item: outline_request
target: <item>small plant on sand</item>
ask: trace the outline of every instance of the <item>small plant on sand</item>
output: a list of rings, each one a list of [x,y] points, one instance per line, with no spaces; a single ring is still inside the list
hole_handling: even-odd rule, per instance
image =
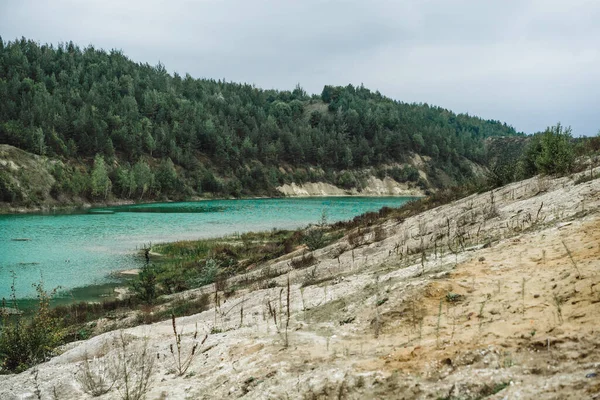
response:
[[[488,220],[497,217],[499,214],[497,206],[495,201],[494,190],[490,191],[490,201],[488,206],[485,211],[485,219]]]
[[[564,302],[563,298],[555,293],[553,295],[553,300],[556,310],[557,317],[560,324],[561,323],[562,325],[563,319],[562,310],[562,306]]]
[[[303,283],[302,281],[301,288],[307,287],[313,285],[318,281],[317,273],[317,269],[318,268],[314,267],[308,271],[304,276]]]
[[[182,342],[183,328],[179,333],[177,330],[175,315],[173,313],[171,317],[175,346],[170,343],[170,352],[173,358],[176,370],[178,375],[181,376],[185,374],[189,368],[196,354],[197,349],[199,345],[197,341],[198,333],[197,324],[193,336],[193,344],[187,355],[182,354]],[[204,339],[201,341],[200,346],[207,340],[208,335],[205,335]]]
[[[289,327],[290,317],[290,285],[289,274],[287,278],[287,283],[286,288],[287,286],[286,303],[286,319],[284,335],[284,346],[287,348],[289,345],[288,331]]]
[[[436,345],[439,349],[440,345],[440,331],[441,323],[442,311],[443,299],[440,299],[439,304],[437,321],[436,328]]]
[[[106,363],[94,358],[91,362],[86,351],[84,361],[76,375],[76,381],[80,384],[83,391],[95,397],[97,397],[107,393],[112,389],[116,382],[116,378],[113,372]]]
[[[377,226],[374,230],[374,241],[377,242],[383,241],[387,236],[385,229],[381,226]]]
[[[116,376],[115,385],[122,400],[140,400],[144,398],[152,383],[151,379],[154,371],[154,365],[156,357],[152,356],[149,351],[147,338],[141,345],[133,346],[123,332],[121,331],[116,341],[118,352],[110,367]]]
[[[360,228],[356,229],[358,230],[352,232],[348,234],[347,239],[349,244],[352,249],[359,247],[363,244],[364,240],[364,235]]]
[[[526,308],[525,307],[525,290],[526,280],[523,276],[522,281],[521,287],[522,303],[522,315],[526,314],[525,313]]]
[[[150,354],[147,338],[141,343],[132,344],[133,339],[121,331],[114,341],[114,352],[101,358],[94,358],[91,362],[86,352],[84,362],[77,374],[76,378],[83,391],[95,397],[104,395],[116,387],[119,397],[124,400],[142,400],[151,386],[154,369],[155,357]],[[115,398],[114,394],[109,398]]]
[[[484,300],[480,303],[479,314],[478,312],[479,326],[479,330],[481,331],[483,326],[484,320],[484,310],[487,302],[490,298],[490,297],[489,293]]]
[[[305,235],[305,240],[304,238],[305,243],[310,250],[316,250],[324,246],[326,242],[324,234],[322,228],[311,228]]]
[[[374,337],[377,338],[379,337],[381,326],[381,319],[380,315],[379,306],[384,303],[380,303],[379,282],[379,276],[375,276],[375,309],[374,332]]]
[[[426,309],[418,299],[413,299],[409,300],[408,311],[409,311],[407,316],[408,320],[412,327],[412,332],[418,335],[419,342],[422,337],[422,333],[423,323],[426,316]]]
[[[272,318],[277,333],[281,338],[286,349],[289,345],[289,338],[288,334],[291,315],[291,291],[289,277],[288,277],[286,287],[286,296],[285,313],[283,310],[282,294],[284,289],[282,288],[279,293],[279,322],[278,319],[278,313],[276,305],[269,299],[267,299],[266,304],[269,316]],[[285,321],[284,318],[284,313],[285,315]]]
[[[272,304],[271,300],[267,300],[266,304],[268,309],[269,316],[273,319],[274,325],[278,334],[280,333],[279,327],[277,319],[277,312],[276,307]]]
[[[569,258],[577,274],[576,278],[579,279],[581,278],[581,274],[577,265],[574,259],[570,250],[567,246],[563,239],[562,243],[564,247],[567,252]]]
[[[461,295],[456,293],[450,292],[449,291],[446,295],[446,301],[449,303],[456,303],[461,301],[461,300],[465,297]]]

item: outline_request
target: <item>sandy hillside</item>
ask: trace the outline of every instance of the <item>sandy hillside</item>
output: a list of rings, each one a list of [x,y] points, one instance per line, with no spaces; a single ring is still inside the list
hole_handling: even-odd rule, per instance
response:
[[[306,183],[299,185],[295,183],[287,184],[277,187],[277,190],[286,196],[292,197],[319,196],[410,196],[423,196],[423,191],[417,187],[412,187],[405,183],[399,183],[388,177],[386,177],[382,180],[371,175],[367,180],[365,187],[359,191],[355,188],[348,190],[340,188],[328,183],[318,182]]]
[[[248,281],[275,271],[282,274],[268,284],[254,284],[201,314],[177,319],[177,330],[183,329],[181,351],[183,359],[197,346],[188,369],[180,374],[170,348],[178,349],[170,321],[107,333],[64,347],[62,354],[32,370],[16,375],[1,377],[0,399],[37,398],[36,389],[42,398],[92,398],[90,387],[84,388],[85,358],[89,359],[87,371],[94,381],[104,376],[108,384],[115,381],[110,372],[125,354],[130,361],[129,382],[135,382],[142,370],[153,364],[147,392],[148,399],[205,399],[228,398],[269,399],[363,399],[367,398],[422,399],[592,399],[600,397],[600,178],[576,185],[573,177],[556,179],[536,178],[506,186],[498,190],[469,197],[402,221],[389,221],[377,228],[352,233],[337,243],[314,253],[318,264],[304,269],[291,269],[288,259],[273,262],[236,279]],[[122,375],[100,399],[120,398],[125,391]],[[215,289],[208,287],[183,294],[190,298]],[[287,319],[288,277],[290,315]],[[148,358],[140,358],[145,343]]]

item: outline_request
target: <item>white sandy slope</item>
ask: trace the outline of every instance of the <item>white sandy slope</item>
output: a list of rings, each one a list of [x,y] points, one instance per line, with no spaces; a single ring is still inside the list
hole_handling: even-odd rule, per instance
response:
[[[277,190],[286,196],[293,197],[324,196],[418,196],[422,196],[423,192],[418,188],[413,188],[406,184],[399,183],[388,177],[386,177],[382,180],[376,177],[371,176],[368,179],[364,188],[360,192],[355,188],[348,190],[343,189],[331,184],[322,182],[310,182],[299,185],[295,183],[287,184],[277,187]]]
[[[170,320],[104,334],[66,346],[60,355],[28,372],[0,377],[0,399],[36,398],[36,387],[44,398],[91,398],[78,381],[85,357],[91,358],[94,371],[111,364],[121,351],[114,344],[122,333],[132,348],[146,342],[156,362],[147,399],[214,399],[242,397],[252,399],[355,398],[475,398],[483,393],[493,398],[557,399],[562,398],[598,398],[599,380],[585,375],[600,372],[598,321],[600,296],[600,234],[600,178],[575,186],[574,178],[534,178],[487,193],[472,196],[401,221],[389,220],[378,230],[362,230],[351,246],[347,238],[313,253],[318,260],[313,273],[324,282],[300,288],[313,268],[292,270],[288,259],[268,263],[229,283],[279,270],[275,288],[260,289],[258,284],[239,291],[227,301],[200,314],[176,319],[178,328],[183,329],[183,349],[186,355],[194,342],[192,335],[197,326],[200,339],[207,335],[184,377],[176,375],[169,345],[175,344]],[[290,300],[289,347],[284,349],[283,326],[277,327],[269,315],[268,304],[277,311],[278,323],[285,321],[287,278],[291,284]],[[179,295],[187,298],[215,290],[210,286]],[[121,398],[116,386],[100,399]],[[562,298],[561,318],[553,298]],[[456,302],[447,302],[448,294],[457,295]]]

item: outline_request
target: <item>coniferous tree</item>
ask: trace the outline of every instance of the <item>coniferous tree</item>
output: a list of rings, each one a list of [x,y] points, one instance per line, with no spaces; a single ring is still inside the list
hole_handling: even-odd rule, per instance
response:
[[[112,186],[112,183],[108,175],[108,172],[106,164],[102,155],[98,154],[94,159],[94,163],[91,175],[91,193],[93,197],[98,197],[102,196],[105,200],[107,198]]]
[[[431,157],[429,164],[433,172],[437,169],[456,181],[471,174],[467,160],[480,163],[485,159],[483,140],[488,137],[518,135],[513,128],[494,120],[485,120],[426,104],[409,104],[396,101],[361,86],[324,86],[320,96],[309,97],[299,84],[292,91],[262,90],[250,85],[167,74],[165,66],[134,63],[119,51],[106,51],[89,46],[83,49],[71,42],[53,47],[24,39],[8,42],[0,40],[0,141],[34,153],[60,157],[78,167],[71,170],[68,186],[72,194],[88,191],[95,197],[108,197],[112,178],[116,195],[144,198],[160,194],[181,195],[197,189],[218,194],[249,193],[248,187],[264,192],[270,190],[257,184],[276,185],[279,179],[263,179],[267,175],[251,173],[246,176],[233,176],[234,171],[252,171],[257,161],[265,171],[282,167],[292,170],[326,170],[332,172],[318,177],[335,182],[343,170],[404,163],[415,153]],[[94,167],[90,177],[81,165],[91,166],[91,158],[103,156],[104,171]],[[291,171],[284,179],[310,179]],[[128,171],[118,169],[128,163],[134,166]],[[344,183],[359,182],[344,176]]]

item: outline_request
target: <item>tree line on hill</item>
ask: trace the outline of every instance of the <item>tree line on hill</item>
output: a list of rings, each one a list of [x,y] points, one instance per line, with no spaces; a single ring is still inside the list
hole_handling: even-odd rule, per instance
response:
[[[587,137],[573,138],[571,127],[565,127],[560,122],[542,131],[527,137],[496,138],[490,138],[486,144],[487,162],[486,185],[490,188],[500,187],[511,182],[522,180],[539,174],[559,176],[564,175],[587,168],[593,169],[600,164],[600,133],[595,137]],[[594,178],[593,173],[589,178]]]
[[[209,192],[224,195],[273,194],[276,186],[287,182],[326,181],[345,187],[360,187],[363,178],[358,171],[369,168],[378,169],[378,175],[416,183],[420,180],[413,167],[403,166],[415,154],[431,157],[426,185],[442,186],[442,175],[456,182],[472,176],[471,162],[485,162],[484,138],[521,135],[505,123],[461,114],[426,104],[409,104],[393,100],[362,86],[325,86],[320,95],[309,95],[298,85],[291,91],[263,90],[250,85],[211,79],[195,79],[190,76],[170,75],[162,64],[154,66],[131,61],[120,51],[106,51],[89,46],[82,49],[71,42],[54,46],[23,39],[5,42],[0,37],[0,141],[36,154],[59,158],[64,161],[54,172],[58,183],[55,192],[103,198],[109,196],[124,198],[145,198],[161,196],[190,196]]]

